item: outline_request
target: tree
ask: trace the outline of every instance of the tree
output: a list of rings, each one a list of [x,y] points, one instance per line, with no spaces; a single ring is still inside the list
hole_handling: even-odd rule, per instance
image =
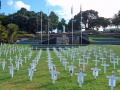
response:
[[[112,20],[112,24],[118,27],[120,24],[120,9],[117,14],[115,14]]]
[[[91,28],[95,27],[96,23],[95,25],[96,21],[95,19],[99,18],[98,17],[98,12],[94,10],[87,10],[83,12],[82,15],[82,24],[84,24],[86,30]],[[80,25],[81,19],[81,13],[78,13],[78,14],[74,16],[74,20],[75,20],[73,24],[75,30],[76,28],[77,30],[80,29],[81,25],[80,27],[81,23]],[[72,23],[71,25],[72,20],[72,18],[68,23],[69,29],[71,29],[71,27]],[[87,26],[88,23],[88,28]]]
[[[97,27],[103,26],[102,27],[104,28],[108,26],[109,24],[110,26],[110,19],[102,17],[98,17],[97,20]]]
[[[50,17],[50,30],[55,29],[56,29],[57,26],[59,21],[58,22],[59,17],[52,11],[50,14],[49,19]]]
[[[4,26],[0,24],[0,42],[5,42],[7,38],[7,34],[6,30]]]
[[[65,29],[67,30],[68,28],[68,24],[67,26],[66,21],[63,17],[60,22],[59,21],[57,28],[58,26],[58,30],[63,30],[63,25],[65,25]]]
[[[120,24],[120,17],[117,17],[112,20],[112,24],[113,24],[118,27]]]
[[[18,25],[10,23],[10,24],[7,25],[7,32],[8,42],[13,43],[17,38],[17,33],[19,28]]]

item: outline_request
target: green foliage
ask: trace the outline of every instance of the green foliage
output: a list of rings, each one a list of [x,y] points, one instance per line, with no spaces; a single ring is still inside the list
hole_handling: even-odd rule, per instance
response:
[[[17,25],[15,24],[11,24],[13,23],[7,25],[8,30],[7,31],[8,33],[7,34],[8,42],[12,43],[17,39],[18,29],[19,29]]]
[[[114,26],[119,26],[120,24],[120,11],[118,11],[118,13],[114,15],[113,19],[112,20],[112,24],[116,25]]]
[[[63,17],[60,22],[59,22],[57,27],[59,31],[60,30],[63,30],[63,25],[65,25],[65,29],[67,30],[68,28],[68,24],[67,26],[66,21]]]
[[[117,31],[114,29],[110,29],[110,33],[115,33]]]
[[[56,29],[57,26],[59,21],[58,20],[59,18],[53,11],[51,12],[49,18],[50,16],[50,30],[55,29]]]
[[[7,34],[6,30],[4,26],[0,25],[0,42],[5,42],[7,38]]]

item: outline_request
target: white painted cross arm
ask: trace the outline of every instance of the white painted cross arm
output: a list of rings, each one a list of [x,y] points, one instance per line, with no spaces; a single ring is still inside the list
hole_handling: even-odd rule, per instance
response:
[[[120,70],[117,70],[117,72],[120,72]]]

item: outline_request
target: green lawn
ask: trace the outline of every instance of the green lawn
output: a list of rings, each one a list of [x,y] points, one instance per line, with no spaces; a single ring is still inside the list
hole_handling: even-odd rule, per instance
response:
[[[89,37],[89,40],[92,41],[116,41],[114,40],[119,41],[119,39],[110,37]]]
[[[15,55],[17,55],[19,54],[19,50],[26,47],[26,50],[25,50],[21,52],[22,58],[24,61],[24,56],[29,54],[30,50],[30,46],[28,45],[8,45],[4,46],[1,46],[2,49],[0,49],[1,53],[2,51],[1,57],[0,55],[1,60],[5,59],[7,63],[5,69],[6,70],[2,70],[2,66],[0,64],[0,90],[110,90],[110,88],[108,85],[108,80],[106,77],[106,76],[110,76],[112,71],[116,72],[115,73],[115,76],[120,77],[120,74],[116,71],[119,70],[120,70],[120,62],[119,60],[119,65],[117,65],[115,71],[113,68],[113,64],[110,63],[109,57],[104,55],[106,59],[107,64],[111,65],[108,67],[107,68],[107,74],[104,74],[103,72],[103,68],[101,65],[101,60],[98,64],[98,68],[102,69],[101,70],[99,73],[99,75],[95,81],[94,78],[90,69],[94,67],[94,63],[93,61],[95,58],[93,54],[93,50],[92,49],[92,55],[91,53],[88,65],[85,66],[85,71],[84,73],[88,75],[84,77],[84,83],[82,84],[82,88],[80,88],[78,83],[77,82],[77,77],[74,73],[78,73],[80,68],[82,68],[82,64],[79,68],[78,64],[78,61],[76,60],[77,57],[81,57],[82,53],[82,52],[78,55],[75,57],[75,60],[74,65],[78,68],[76,68],[72,77],[70,75],[68,68],[66,69],[68,70],[64,70],[64,68],[62,64],[59,59],[54,52],[55,51],[50,50],[51,56],[53,59],[53,64],[57,65],[56,66],[56,70],[60,72],[60,74],[58,74],[58,77],[54,84],[52,84],[51,76],[49,72],[48,66],[46,61],[47,59],[47,54],[46,50],[42,50],[41,58],[40,58],[39,62],[36,67],[36,71],[34,72],[33,79],[31,82],[29,79],[28,72],[28,68],[30,68],[30,64],[35,58],[39,51],[34,50],[30,51],[33,53],[31,59],[26,61],[28,62],[27,63],[23,62],[23,68],[21,65],[19,71],[15,70],[13,79],[11,76],[10,76],[8,67],[10,64],[8,63],[10,63],[8,59],[11,57],[13,60],[13,64],[15,67]],[[96,48],[101,47],[102,52],[102,54],[105,47],[108,52],[111,48],[113,50],[116,55],[115,56],[115,57],[118,56],[120,57],[120,46],[118,45],[97,45]],[[94,49],[94,45],[90,45],[88,46],[82,46],[76,49],[74,49],[76,56],[77,49],[80,53],[80,50],[85,50],[86,48],[86,54],[90,48]],[[14,54],[13,53],[7,57],[4,55],[4,51],[6,50],[11,51],[9,50],[15,49],[16,46],[18,48]],[[68,67],[71,63],[72,62],[70,58],[71,54],[67,57],[66,53],[71,51],[68,50],[67,52],[64,53],[59,51],[58,52],[63,54],[69,63]],[[120,80],[117,80],[116,85],[117,86],[113,89],[116,90],[120,90]],[[9,48],[11,47],[12,49]],[[98,59],[100,60],[99,57]],[[97,51],[98,53],[98,50]]]

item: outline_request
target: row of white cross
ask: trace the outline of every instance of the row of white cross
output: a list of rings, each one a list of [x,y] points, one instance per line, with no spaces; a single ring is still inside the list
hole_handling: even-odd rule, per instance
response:
[[[82,63],[82,69],[80,69],[79,73],[76,73],[74,74],[78,76],[77,82],[78,81],[80,87],[82,87],[82,84],[84,80],[84,76],[87,76],[87,74],[82,73],[85,72],[85,65],[87,65],[88,64],[90,59],[91,59],[91,55],[93,54],[95,58],[96,59],[92,61],[95,62],[95,67],[90,69],[93,70],[93,75],[95,80],[98,75],[98,72],[102,69],[97,68],[99,62],[100,63],[101,61],[101,66],[105,67],[104,68],[104,75],[107,72],[106,69],[107,66],[111,66],[108,64],[107,65],[107,60],[106,60],[109,56],[110,60],[110,63],[113,63],[113,69],[116,69],[116,66],[120,64],[119,63],[120,58],[117,56],[111,48],[108,52],[106,48],[103,49],[103,51],[101,47],[96,48],[98,47],[95,46],[93,47],[89,47],[78,49],[80,48],[64,48],[66,49],[59,48],[59,50],[58,50],[55,48],[53,48],[54,51],[56,55],[59,59],[60,61],[63,65],[65,70],[67,70],[68,67],[69,69],[70,76],[73,76],[74,69],[77,68],[77,67],[72,64],[76,61],[78,61],[78,66],[79,68]],[[12,78],[14,74],[14,69],[19,70],[19,67],[22,66],[23,61],[24,61],[26,64],[27,60],[30,60],[32,56],[32,52],[31,48],[23,47],[20,50],[20,47],[16,46],[15,45],[13,49],[13,46],[9,45],[6,48],[6,45],[1,45],[0,50],[0,55],[5,55],[6,57],[10,56],[9,61],[10,61],[9,72],[11,75]],[[57,79],[57,74],[60,74],[60,72],[56,71],[56,65],[53,64],[51,54],[49,50],[49,48],[48,47],[46,51],[47,53],[47,61],[50,74],[51,74],[52,81],[53,85]],[[29,78],[30,76],[30,81],[32,81],[32,79],[34,71],[36,71],[36,65],[37,65],[41,55],[42,51],[41,49],[36,56],[34,60],[33,59],[31,65],[30,63],[30,68],[28,68],[29,73],[28,74]],[[115,77],[114,73],[113,71],[111,76],[107,76],[105,77],[109,79],[109,86],[111,86],[111,90],[115,87],[116,83],[117,82],[115,81],[120,79],[120,77]],[[13,58],[11,58],[11,55],[17,53],[17,49],[19,53],[20,54],[15,56],[15,68],[13,65]],[[28,54],[24,56],[24,60],[23,60],[22,59],[22,52],[27,51],[25,50],[30,50]],[[2,69],[4,70],[5,68],[5,64],[8,62],[5,62],[5,59],[2,59],[1,63],[2,65]],[[71,62],[68,62],[67,59],[69,56],[72,62],[70,66],[67,65]],[[120,70],[116,70],[119,72],[120,72]]]
[[[15,66],[14,68],[13,64],[12,60],[14,60],[10,57],[9,61],[10,59],[10,66],[8,66],[9,70],[9,74],[10,73],[12,78],[13,78],[14,72],[15,69],[19,71],[19,67],[22,66],[23,66],[23,61],[21,56],[20,55],[17,59],[16,57]],[[26,57],[27,59],[26,54],[24,58],[26,59]],[[24,62],[26,63],[25,59]],[[30,51],[30,53],[31,53],[31,52]],[[17,55],[16,56],[17,58]],[[30,57],[29,56],[29,58],[30,58]],[[3,65],[2,64],[2,66],[3,66]]]
[[[96,60],[92,60],[95,62],[95,68],[91,68],[92,71],[93,69],[93,75],[96,80],[96,76],[98,76],[98,72],[102,69],[97,68],[98,64],[98,62],[100,62],[100,61],[99,59],[98,61],[98,56],[100,60],[101,59],[102,63],[101,66],[105,67],[104,68],[104,75],[106,72],[106,67],[111,65],[107,64],[106,65],[106,61],[104,57],[108,57],[108,54],[110,58],[110,62],[113,63],[114,67],[115,70],[116,68],[115,69],[116,65],[118,65],[120,58],[119,60],[118,55],[116,59],[115,57],[115,54],[112,49],[108,50],[110,51],[108,52],[105,47],[102,55],[102,52],[101,47],[98,47],[98,54],[97,51],[96,53],[97,47],[94,47],[93,52],[95,59]],[[66,71],[67,65],[68,64],[70,63],[68,62],[67,61],[67,60],[64,55],[66,55],[68,57],[70,55],[72,61],[72,65],[67,67],[69,68],[69,71],[72,77],[72,75],[75,67],[76,69],[76,66],[73,66],[74,60],[75,62],[74,58],[78,56],[74,54],[79,54],[77,53],[81,54],[81,52],[78,51],[80,49],[76,49],[76,48],[73,50],[72,50],[68,48],[65,49],[59,48],[59,50],[58,52],[56,48],[53,48],[53,49],[57,56],[60,60],[60,62],[62,62],[65,69]],[[88,51],[88,53],[85,52],[88,50],[85,50],[86,48],[83,50],[81,50],[82,52],[83,53],[85,53],[81,56],[83,56],[83,59],[81,58],[76,59],[79,61],[78,66],[80,66],[80,64],[83,64],[83,69],[81,70],[80,68],[80,73],[75,73],[75,75],[78,75],[78,78],[79,86],[82,87],[83,80],[83,76],[86,76],[86,74],[83,74],[82,71],[85,71],[85,64],[87,65],[89,61],[88,59],[90,59],[90,55],[92,54],[92,50],[91,47]],[[120,78],[120,77],[116,77],[114,76],[114,72],[112,72],[112,76],[106,76],[106,78],[109,78],[109,86],[111,86],[111,90],[113,90],[114,85],[115,87],[116,80],[119,80]],[[82,60],[83,60],[83,62],[79,62]],[[81,81],[80,83],[79,81],[80,79]],[[49,49],[46,50],[49,51]],[[52,56],[48,57],[51,58],[51,57]],[[120,72],[120,70],[117,71]],[[84,60],[87,59],[86,61]],[[77,50],[78,52],[76,52]],[[86,55],[87,53],[87,57]],[[51,63],[51,60],[50,61]]]
[[[10,62],[10,64],[8,67],[9,69],[9,73],[13,79],[14,74],[14,70],[18,70],[19,71],[20,66],[23,66],[23,62],[26,63],[28,59],[29,60],[30,60],[32,56],[32,49],[31,48],[15,45],[14,44],[12,45],[1,44],[0,50],[1,54],[1,55],[6,57],[10,56],[10,58],[8,59]],[[32,80],[33,74],[32,70],[33,72],[34,70],[32,69],[35,69],[37,64],[38,64],[39,59],[40,61],[40,55],[41,57],[42,50],[40,50],[36,56],[34,60],[33,59],[31,65],[30,63],[31,67],[29,68],[29,72],[30,80]],[[0,61],[3,71],[5,68],[6,64],[7,62],[9,64],[8,62],[5,61],[5,58],[1,58]],[[23,61],[22,58],[23,57],[22,53],[25,52],[28,51],[29,52],[28,55],[25,55]],[[15,59],[14,56],[12,59],[11,56],[15,55]],[[13,64],[15,64],[15,68],[14,65]]]
[[[36,67],[38,63],[38,61],[39,61],[41,56],[42,50],[39,50],[39,51],[34,60],[33,59],[31,64],[30,62],[30,68],[28,68],[29,72],[28,76],[30,77],[30,81],[32,81],[32,79],[34,71],[36,71]]]
[[[50,53],[49,49],[48,47],[46,51],[47,53],[47,61],[46,61],[48,64],[49,71],[51,75],[52,82],[54,85],[55,81],[56,79],[57,81],[57,74],[60,74],[60,72],[56,71],[56,67],[52,62],[51,54]]]

